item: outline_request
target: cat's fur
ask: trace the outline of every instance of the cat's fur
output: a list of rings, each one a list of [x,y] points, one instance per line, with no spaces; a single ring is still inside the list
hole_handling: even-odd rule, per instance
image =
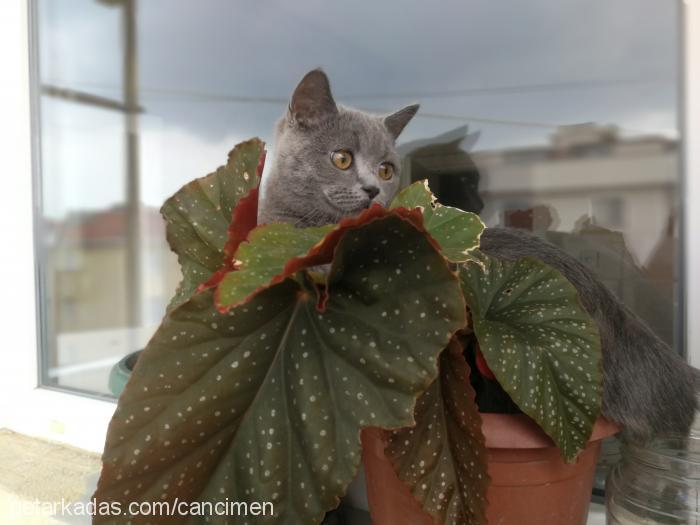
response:
[[[380,117],[335,105],[325,73],[315,70],[305,76],[293,94],[288,111],[278,122],[273,165],[267,177],[259,210],[259,222],[285,221],[306,227],[336,222],[342,217],[354,214],[374,202],[387,205],[397,192],[399,184],[399,158],[393,143],[418,109],[417,105],[409,106],[387,117]],[[659,338],[581,263],[560,249],[533,235],[520,230],[487,227],[481,238],[481,250],[490,255],[509,260],[527,256],[537,257],[560,271],[578,290],[584,307],[597,323],[600,331],[603,355],[603,415],[623,426],[632,438],[644,440],[664,432],[688,433],[696,408],[697,372]],[[344,147],[354,152],[356,163],[352,170],[342,172],[330,163],[330,152]],[[378,164],[389,161],[397,168],[392,181],[383,181],[377,175]],[[364,188],[374,186],[380,190],[374,198]]]

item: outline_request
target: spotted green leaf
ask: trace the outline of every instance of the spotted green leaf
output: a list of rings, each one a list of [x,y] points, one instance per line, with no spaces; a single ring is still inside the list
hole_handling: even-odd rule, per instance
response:
[[[416,426],[392,432],[385,452],[392,462],[399,478],[407,485],[424,510],[440,525],[474,525],[485,524],[486,493],[489,481],[485,441],[481,431],[481,421],[475,401],[475,394],[469,382],[469,368],[462,354],[461,345],[455,339],[441,355],[439,377],[418,400],[415,413]]]
[[[430,189],[427,180],[421,180],[413,183],[405,188],[395,197],[390,206],[392,207],[421,208],[429,208],[436,203],[436,198]]]
[[[330,232],[334,229],[334,225],[309,228],[297,228],[287,223],[273,223],[257,227],[251,231],[246,242],[241,244],[235,255],[236,263],[240,268],[225,275],[218,286],[216,299],[219,306],[229,307],[241,304],[264,287],[275,283],[275,278],[284,278],[284,268],[291,259],[304,256]]]
[[[600,409],[601,396],[600,341],[596,325],[583,308],[575,288],[555,269],[534,258],[523,258],[512,262],[504,261],[478,253],[478,261],[469,261],[461,267],[460,275],[465,296],[471,312],[474,330],[484,357],[499,382],[523,412],[535,420],[553,440],[566,460],[572,461],[587,442]]]
[[[196,295],[169,313],[145,350],[123,394],[109,428],[101,476],[96,494],[97,501],[205,501],[272,502],[275,514],[264,523],[304,525],[318,524],[327,510],[335,507],[357,470],[360,459],[360,429],[365,426],[396,428],[412,425],[415,400],[437,376],[437,358],[455,331],[466,324],[466,311],[457,276],[451,272],[426,235],[395,214],[345,233],[337,246],[329,278],[329,294],[324,313],[318,313],[310,284],[290,278],[255,295],[250,301],[223,314],[214,306],[211,289]],[[95,523],[125,524],[130,517],[96,517]],[[213,516],[210,523],[225,524],[226,516]],[[235,523],[255,523],[241,518]]]
[[[469,259],[469,253],[479,245],[479,239],[484,227],[479,217],[475,214],[452,207],[444,206],[437,202],[430,190],[426,181],[419,181],[409,186],[399,193],[391,204],[391,208],[422,208],[425,228],[440,245],[444,256],[452,262],[464,262]]]
[[[182,273],[182,280],[168,308],[172,309],[189,298],[201,283],[205,281],[223,265],[224,247],[228,238],[228,229],[233,210],[240,198],[258,186],[261,164],[264,157],[264,143],[258,139],[252,139],[236,146],[229,154],[227,164],[208,175],[190,182],[165,202],[160,211],[166,222],[167,240],[172,250],[177,254]]]

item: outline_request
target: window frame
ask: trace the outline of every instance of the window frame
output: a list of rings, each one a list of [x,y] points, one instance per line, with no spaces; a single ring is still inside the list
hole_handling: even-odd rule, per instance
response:
[[[36,265],[35,241],[35,216],[40,210],[40,168],[36,77],[33,42],[34,21],[33,0],[8,0],[0,3],[0,61],[9,73],[6,84],[0,86],[0,114],[5,116],[0,122],[0,144],[8,146],[2,156],[6,173],[17,174],[4,180],[5,195],[9,196],[0,207],[0,225],[5,246],[11,247],[11,257],[0,257],[0,275],[7,277],[3,287],[6,299],[0,302],[0,313],[6,345],[5,357],[0,378],[0,427],[98,452],[102,450],[106,429],[115,407],[114,402],[40,385],[41,327],[41,269]],[[683,217],[681,228],[680,275],[683,283],[679,318],[682,323],[683,347],[690,363],[700,368],[700,285],[700,274],[693,270],[700,268],[700,196],[700,0],[679,1],[681,44],[680,118],[682,162],[680,189]]]
[[[36,265],[35,238],[35,216],[40,210],[39,172],[40,168],[37,101],[33,38],[33,0],[10,0],[0,3],[0,61],[9,73],[6,83],[0,89],[0,112],[4,117],[0,122],[0,139],[7,147],[3,154],[6,173],[18,174],[5,179],[5,195],[10,196],[0,208],[4,245],[11,247],[11,257],[0,257],[0,273],[8,277],[3,285],[6,301],[0,301],[0,313],[6,345],[5,357],[0,378],[0,426],[21,433],[65,443],[96,452],[102,452],[107,426],[116,406],[113,401],[96,399],[40,385],[41,328],[40,267]]]
[[[682,307],[682,329],[685,355],[691,365],[700,368],[700,282],[700,239],[700,161],[700,0],[683,0],[681,4],[681,67],[680,98],[681,104],[680,121],[682,152],[681,197],[683,217],[680,255],[681,259]]]

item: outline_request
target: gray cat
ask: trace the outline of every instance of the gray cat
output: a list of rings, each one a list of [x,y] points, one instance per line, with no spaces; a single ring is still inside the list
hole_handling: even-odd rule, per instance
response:
[[[320,70],[313,70],[304,77],[295,90],[286,113],[277,123],[275,141],[275,155],[270,172],[266,174],[258,216],[258,223],[278,221],[294,223],[299,226],[311,226],[335,223],[342,217],[354,215],[374,203],[386,206],[399,190],[399,158],[394,145],[395,140],[418,109],[419,105],[408,106],[386,117],[379,117],[349,108],[337,106],[332,97],[327,76]]]
[[[313,70],[303,78],[292,95],[288,111],[277,124],[274,161],[265,183],[259,209],[259,222],[285,221],[301,226],[313,226],[337,222],[340,218],[355,214],[373,203],[388,205],[399,189],[399,158],[394,145],[395,140],[418,110],[418,105],[410,105],[384,118],[334,104],[327,76],[320,70]],[[560,271],[578,290],[584,307],[599,325],[603,355],[603,415],[621,424],[633,439],[644,440],[664,432],[688,433],[697,407],[697,371],[688,365],[612,294],[590,270],[560,249],[525,231],[503,228],[487,228],[481,238],[481,250],[490,255],[509,260],[527,256],[537,257]]]

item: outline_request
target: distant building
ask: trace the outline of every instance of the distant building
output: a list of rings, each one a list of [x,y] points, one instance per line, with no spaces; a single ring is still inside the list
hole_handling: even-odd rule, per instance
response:
[[[126,290],[130,287],[126,270],[127,262],[126,209],[121,207],[102,211],[69,215],[64,221],[52,225],[51,229],[55,242],[48,247],[48,280],[51,293],[54,299],[51,303],[54,310],[49,317],[55,324],[53,328],[59,333],[93,330],[107,328],[126,327],[128,323]],[[143,240],[141,253],[142,283],[142,310],[145,324],[158,323],[163,315],[165,306],[174,293],[180,274],[176,258],[170,251],[165,240],[164,222],[156,208],[142,208],[141,219]]]
[[[479,213],[488,226],[507,226],[527,229],[558,245],[597,272],[600,278],[629,306],[645,319],[664,340],[672,344],[674,338],[673,313],[677,305],[675,255],[677,234],[675,221],[679,162],[677,141],[661,136],[622,138],[615,127],[589,124],[559,127],[551,136],[549,144],[492,151],[470,152],[478,138],[478,133],[468,134],[465,126],[431,139],[412,142],[402,146],[404,182],[426,179],[441,202]]]
[[[140,258],[141,278],[140,297],[142,320],[139,326],[130,326],[129,299],[134,287],[128,274],[127,212],[123,206],[102,211],[71,214],[63,220],[46,224],[46,293],[52,299],[46,303],[52,310],[42,317],[47,321],[47,372],[50,380],[63,386],[108,395],[107,380],[111,367],[123,356],[143,347],[157,327],[180,279],[180,272],[175,255],[170,251],[165,240],[164,222],[156,208],[142,208],[140,214],[142,239]]]
[[[549,145],[474,153],[472,157],[481,175],[480,193],[485,205],[481,215],[488,224],[507,224],[508,215],[514,211],[542,206],[549,208],[552,217],[540,216],[543,221],[553,220],[552,224],[533,223],[533,230],[574,231],[581,220],[616,231],[624,231],[627,247],[639,264],[646,264],[656,245],[667,230],[667,221],[658,219],[675,213],[679,160],[677,141],[660,136],[621,139],[615,127],[589,124],[560,127],[553,135]]]

